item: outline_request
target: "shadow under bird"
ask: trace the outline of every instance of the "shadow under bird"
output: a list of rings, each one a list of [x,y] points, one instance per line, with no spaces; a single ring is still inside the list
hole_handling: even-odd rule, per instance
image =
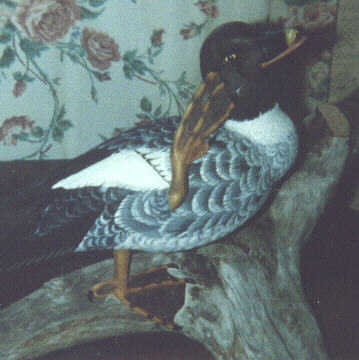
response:
[[[296,30],[285,30],[279,26],[238,22],[223,24],[213,31],[203,44],[201,51],[201,70],[204,81],[199,87],[182,118],[174,117],[165,118],[124,131],[57,170],[41,183],[19,191],[13,200],[19,208],[30,205],[41,210],[33,225],[11,238],[1,234],[0,272],[5,273],[60,256],[70,252],[109,249],[114,251],[115,270],[113,278],[96,285],[90,290],[93,296],[105,296],[111,293],[131,307],[130,293],[140,293],[141,289],[128,287],[128,276],[131,251],[170,252],[189,250],[218,240],[241,226],[261,209],[274,187],[293,165],[298,151],[297,131],[290,118],[278,104],[282,96],[283,72],[288,68],[283,65],[305,41],[305,36]],[[171,286],[176,280],[147,285],[143,288]],[[137,312],[148,315],[146,310],[136,307]]]

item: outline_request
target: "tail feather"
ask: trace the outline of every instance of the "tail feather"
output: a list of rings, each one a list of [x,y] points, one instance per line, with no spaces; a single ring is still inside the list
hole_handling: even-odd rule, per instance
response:
[[[86,233],[89,227],[88,223],[89,219],[83,222],[77,218],[76,221],[66,224],[61,229],[56,228],[54,232],[39,236],[35,232],[36,228],[36,224],[31,224],[29,227],[24,224],[17,229],[13,229],[4,236],[4,234],[1,235],[0,268],[0,273],[7,273],[20,270],[24,270],[29,266],[46,262],[52,259],[66,255],[74,251]],[[93,221],[95,220],[88,216]]]
[[[52,188],[55,183],[63,178],[80,170],[104,158],[112,153],[112,149],[103,146],[94,149],[74,159],[63,162],[45,175],[29,185],[12,190],[10,185],[6,191],[0,189],[0,272],[16,269],[46,260],[73,251],[101,210],[101,206],[97,209],[91,209],[81,218],[71,219],[44,236],[36,236],[36,231],[46,208],[56,195]]]
[[[0,213],[0,272],[8,272],[25,268],[30,265],[41,263],[56,257],[62,256],[74,251],[103,208],[99,205],[98,207],[89,208],[78,216],[71,217],[66,215],[67,207],[59,208],[58,215],[59,223],[48,227],[46,232],[38,232],[39,225],[43,220],[44,213],[49,204],[53,202],[57,192],[42,186],[27,189],[3,200],[1,198]],[[81,199],[73,198],[74,202]]]

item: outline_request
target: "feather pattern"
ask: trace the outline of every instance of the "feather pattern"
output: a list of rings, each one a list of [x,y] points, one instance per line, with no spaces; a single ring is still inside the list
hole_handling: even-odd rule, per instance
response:
[[[189,191],[183,204],[172,212],[168,204],[168,188],[149,187],[145,190],[136,190],[128,186],[79,186],[75,188],[61,186],[61,178],[58,172],[43,190],[48,200],[44,207],[36,230],[24,242],[23,238],[13,242],[14,247],[22,246],[25,252],[32,253],[31,258],[7,259],[6,255],[0,258],[0,269],[11,269],[59,256],[74,250],[81,251],[100,249],[134,249],[161,252],[180,251],[203,245],[224,236],[244,223],[260,209],[267,198],[275,182],[281,178],[293,163],[297,150],[297,139],[294,128],[284,134],[279,141],[263,144],[240,131],[234,126],[222,126],[211,138],[209,151],[191,164],[189,178]],[[175,117],[163,119],[151,125],[146,125],[125,131],[86,154],[74,160],[74,164],[67,165],[64,172],[68,178],[84,169],[75,162],[85,160],[87,168],[92,166],[90,159],[93,155],[96,163],[123,151],[137,152],[150,165],[163,181],[170,182],[169,155],[173,137],[180,119]],[[115,171],[126,172],[127,163],[124,168],[119,168]],[[75,173],[71,173],[71,168],[75,169]]]
[[[77,249],[83,251],[93,248],[107,248],[106,238],[114,239],[114,249],[136,249],[148,251],[176,251],[190,249],[215,240],[235,229],[249,219],[260,209],[267,198],[274,183],[284,175],[295,159],[297,148],[297,140],[294,130],[286,134],[279,143],[262,144],[252,141],[247,137],[222,127],[212,139],[211,148],[207,153],[192,164],[189,180],[189,192],[184,203],[174,211],[169,210],[167,190],[165,189],[129,193],[119,205],[112,220],[121,231],[114,233],[108,226],[102,235],[98,236],[98,221],[91,227]],[[171,151],[168,145],[167,152]]]

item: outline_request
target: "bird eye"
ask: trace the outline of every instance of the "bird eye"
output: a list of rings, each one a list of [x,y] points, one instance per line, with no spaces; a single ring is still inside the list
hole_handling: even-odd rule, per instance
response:
[[[238,56],[237,55],[236,53],[231,53],[231,54],[224,57],[223,59],[223,63],[226,64],[230,63],[236,60]]]

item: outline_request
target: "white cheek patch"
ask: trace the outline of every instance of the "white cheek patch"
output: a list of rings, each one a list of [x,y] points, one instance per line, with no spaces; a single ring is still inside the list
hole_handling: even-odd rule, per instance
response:
[[[161,151],[153,152],[143,151],[139,150],[124,150],[119,153],[114,154],[72,175],[61,180],[52,187],[54,189],[58,188],[73,189],[84,187],[115,187],[124,188],[136,191],[141,191],[159,189],[159,190],[168,188],[171,180],[171,171],[169,151]]]

